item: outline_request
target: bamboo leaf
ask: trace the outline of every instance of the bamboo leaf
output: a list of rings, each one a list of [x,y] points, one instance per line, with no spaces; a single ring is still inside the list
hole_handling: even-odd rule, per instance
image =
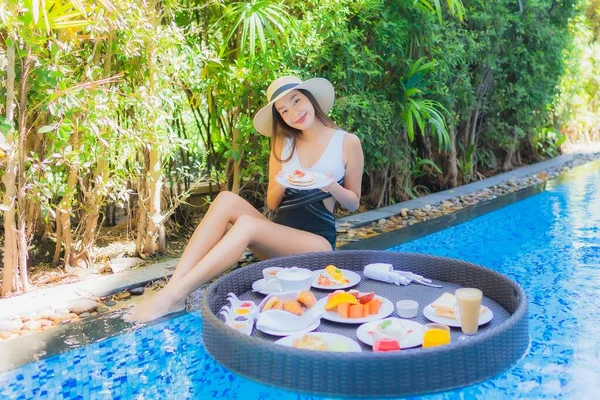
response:
[[[39,0],[32,0],[32,10],[34,24],[38,25],[39,18],[40,4]]]
[[[81,2],[80,0],[71,0],[71,2],[75,8],[79,11],[80,14],[86,17],[87,17],[87,14],[85,8]]]

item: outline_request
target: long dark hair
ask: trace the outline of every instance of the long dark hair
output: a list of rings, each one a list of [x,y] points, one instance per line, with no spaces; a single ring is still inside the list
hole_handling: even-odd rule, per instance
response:
[[[273,116],[272,119],[272,132],[271,151],[275,157],[280,162],[288,162],[296,150],[296,145],[297,137],[301,134],[301,130],[289,126],[283,119],[273,104],[272,111]],[[314,96],[308,91],[304,89],[296,89],[306,96],[313,106],[316,118],[327,127],[335,128],[339,128],[323,111]],[[291,138],[293,142],[292,149],[288,157],[284,160],[277,155],[275,151],[276,145],[280,140],[284,140],[286,138]]]

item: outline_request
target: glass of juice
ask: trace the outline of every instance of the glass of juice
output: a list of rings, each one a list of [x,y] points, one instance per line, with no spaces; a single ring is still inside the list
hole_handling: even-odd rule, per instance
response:
[[[450,328],[446,325],[434,323],[429,323],[424,325],[423,347],[431,347],[443,345],[450,343],[451,339],[450,332]]]
[[[398,339],[391,336],[383,333],[376,329],[373,332],[373,345],[372,347],[374,352],[381,352],[396,351],[401,350],[400,344]]]

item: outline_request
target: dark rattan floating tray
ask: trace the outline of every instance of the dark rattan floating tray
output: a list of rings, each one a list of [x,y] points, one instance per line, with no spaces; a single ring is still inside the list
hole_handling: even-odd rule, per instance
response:
[[[312,394],[341,397],[395,397],[442,391],[477,383],[505,371],[523,355],[528,345],[527,297],[519,285],[503,275],[483,267],[458,260],[417,254],[379,251],[337,251],[325,253],[315,253],[268,260],[238,269],[222,277],[208,287],[202,299],[203,339],[205,347],[216,360],[234,372],[265,384]],[[316,270],[329,264],[358,272],[363,279],[355,288],[363,292],[372,291],[395,302],[401,299],[413,299],[419,302],[419,314],[415,321],[426,323],[421,310],[445,291],[453,293],[457,287],[476,287],[482,290],[485,297],[482,303],[493,311],[494,317],[491,322],[479,328],[479,332],[466,340],[457,340],[461,334],[460,328],[452,328],[452,341],[449,345],[430,348],[416,348],[387,353],[374,353],[356,338],[356,330],[360,324],[341,324],[324,320],[316,331],[341,333],[354,339],[364,347],[362,353],[339,353],[302,350],[276,345],[272,342],[278,339],[254,330],[253,336],[246,336],[228,327],[215,314],[227,303],[226,296],[230,291],[244,299],[251,299],[259,302],[265,297],[252,291],[251,284],[262,277],[262,269],[273,266],[289,267],[294,266]],[[408,270],[432,279],[444,287],[440,289],[414,284],[401,286],[365,279],[362,272],[364,266],[375,262],[392,263],[396,270]],[[312,289],[319,299],[331,291]]]

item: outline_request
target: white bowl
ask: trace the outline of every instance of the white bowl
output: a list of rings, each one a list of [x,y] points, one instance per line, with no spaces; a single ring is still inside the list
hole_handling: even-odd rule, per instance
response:
[[[396,303],[396,310],[398,315],[402,318],[413,318],[417,316],[418,310],[418,302],[411,300],[401,300]]]

